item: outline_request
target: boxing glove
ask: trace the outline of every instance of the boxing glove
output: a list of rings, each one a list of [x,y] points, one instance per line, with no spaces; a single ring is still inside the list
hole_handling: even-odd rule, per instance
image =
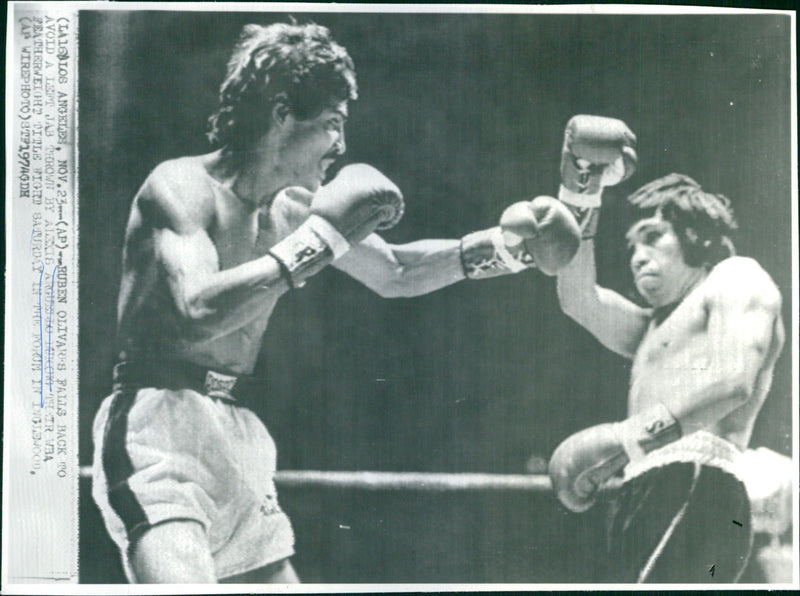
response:
[[[561,184],[559,190],[559,199],[569,207],[578,220],[584,240],[593,237],[596,232],[601,197],[604,188],[618,184],[631,176],[636,171],[637,157],[635,149],[636,137],[626,124],[620,120],[600,116],[576,115],[566,125],[561,162]]]
[[[588,509],[594,504],[597,490],[608,480],[614,476],[630,462],[641,460],[647,453],[681,438],[680,424],[661,403],[653,408],[618,423],[605,423],[578,432],[567,438],[556,448],[549,462],[549,472],[554,492],[563,505],[572,511],[581,512]]]
[[[570,262],[577,252],[580,242],[580,231],[576,220],[567,208],[555,199],[547,196],[539,196],[529,202],[519,202],[507,208],[501,217],[500,224],[505,245],[509,247],[509,251],[514,253],[521,247],[529,254],[537,267],[544,273],[551,276]]]
[[[360,242],[375,230],[392,228],[402,218],[404,207],[402,194],[396,185],[374,167],[364,164],[354,164],[343,167],[333,180],[319,189],[312,199],[309,216],[295,231],[272,247],[269,252],[279,263],[282,273],[291,287],[301,287],[307,279],[344,254],[351,246]]]
[[[577,251],[580,240],[580,232],[574,218],[567,208],[553,198],[541,196],[531,201],[518,202],[508,207],[500,217],[500,226],[470,234],[462,238],[461,249],[462,265],[467,278],[480,279],[518,272],[530,267],[539,267],[546,275],[552,275],[571,260]]]
[[[350,245],[357,244],[376,230],[386,230],[396,225],[402,217],[404,210],[404,204],[402,194],[397,186],[377,169],[366,164],[354,164],[343,167],[335,178],[317,191],[311,205],[311,213],[318,215],[332,224],[348,241]]]

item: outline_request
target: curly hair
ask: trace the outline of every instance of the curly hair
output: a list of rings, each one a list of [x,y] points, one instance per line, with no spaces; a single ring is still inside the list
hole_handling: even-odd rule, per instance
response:
[[[328,28],[313,23],[301,25],[291,22],[264,26],[251,24],[245,25],[228,64],[227,75],[220,88],[218,109],[209,119],[210,130],[208,137],[211,142],[236,152],[247,148],[269,130],[272,108],[279,102],[285,103],[295,117],[302,120],[315,117],[325,108],[343,101],[357,99],[357,88],[354,65],[346,50],[332,39]]]
[[[686,264],[695,267],[706,266],[710,267],[735,254],[735,249],[731,237],[738,227],[734,215],[730,200],[723,195],[706,192],[694,179],[681,174],[673,173],[648,183],[629,196],[628,201],[633,205],[643,210],[659,213],[664,220],[670,222],[680,242]]]

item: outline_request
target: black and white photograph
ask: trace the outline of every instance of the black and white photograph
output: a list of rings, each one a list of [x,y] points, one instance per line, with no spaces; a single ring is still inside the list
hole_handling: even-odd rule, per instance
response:
[[[678,7],[263,4],[16,4],[9,14],[8,131],[6,366],[3,519],[3,591],[26,594],[33,584],[56,592],[69,582],[120,590],[124,584],[182,584],[247,583],[247,591],[313,591],[325,585],[373,590],[606,589],[622,586],[747,588],[798,587],[797,500],[797,159],[795,15],[792,11]]]

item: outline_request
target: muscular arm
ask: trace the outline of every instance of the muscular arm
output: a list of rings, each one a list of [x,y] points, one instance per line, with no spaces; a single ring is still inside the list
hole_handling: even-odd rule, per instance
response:
[[[240,328],[260,314],[269,298],[276,298],[288,289],[275,259],[268,255],[225,270],[220,270],[217,250],[206,230],[206,216],[201,205],[187,205],[178,201],[162,183],[146,187],[138,197],[137,206],[142,212],[144,226],[151,227],[154,257],[168,284],[177,310],[187,323],[187,330],[194,339],[212,339]]]
[[[685,362],[671,374],[664,374],[660,384],[638,384],[643,398],[660,400],[680,423],[683,433],[687,434],[714,424],[752,398],[758,378],[768,359],[774,360],[780,351],[783,341],[783,329],[780,319],[781,295],[768,275],[754,260],[741,258],[733,258],[722,262],[709,274],[706,301],[708,315],[706,331],[697,338],[700,342],[688,354],[694,362]],[[640,401],[640,396],[632,395],[633,401]]]
[[[214,245],[204,230],[197,230],[182,234],[170,229],[161,229],[154,232],[156,253],[159,263],[163,269],[178,310],[186,319],[192,322],[196,331],[205,338],[210,339],[240,328],[262,312],[268,296],[278,296],[287,290],[288,286],[281,276],[278,265],[274,258],[268,255],[220,272]]]
[[[425,294],[465,279],[460,256],[460,240],[421,240],[401,245],[389,244],[376,234],[372,234],[342,257],[333,263],[333,266],[343,271],[383,297],[410,297]]]
[[[575,258],[557,274],[557,287],[559,302],[563,312],[590,332],[607,348],[625,357],[632,358],[641,340],[649,322],[648,311],[636,305],[615,292],[597,285],[593,240],[583,240]]]
[[[464,279],[484,279],[518,272],[535,266],[548,275],[552,275],[573,257],[578,247],[580,232],[574,218],[562,204],[551,197],[540,196],[530,201],[522,201],[509,206],[502,214],[499,226],[470,233],[460,239],[439,240],[427,239],[400,245],[387,244],[379,235],[371,234],[333,264],[384,297],[407,297],[425,294]]]

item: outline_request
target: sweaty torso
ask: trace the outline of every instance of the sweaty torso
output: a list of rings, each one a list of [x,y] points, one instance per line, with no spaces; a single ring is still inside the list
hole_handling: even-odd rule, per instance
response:
[[[633,415],[648,409],[665,398],[658,389],[670,391],[684,387],[694,387],[703,385],[702,376],[708,375],[715,351],[726,350],[726,337],[713,337],[709,332],[710,287],[707,279],[699,285],[660,323],[654,317],[650,322],[633,360],[628,407],[629,415]],[[755,380],[752,393],[741,405],[720,419],[706,430],[730,441],[744,449],[748,444],[755,420],[771,385],[774,366],[781,347],[782,330],[780,320],[776,317],[771,341]]]
[[[269,319],[281,292],[276,291],[265,295],[260,311],[251,320],[211,339],[200,339],[191,327],[194,323],[180,315],[155,253],[153,239],[153,224],[140,207],[138,194],[133,205],[126,235],[122,283],[118,306],[120,359],[179,359],[223,371],[238,373],[252,373]],[[190,217],[197,217],[216,248],[219,270],[229,269],[265,255],[270,247],[288,235],[296,224],[292,222],[303,218],[306,207],[286,193],[279,193],[268,206],[257,209],[241,200],[230,190],[210,175],[206,166],[215,154],[204,156],[180,158],[160,165],[149,177],[139,195],[149,186],[154,189],[165,182],[171,191],[193,206]]]

